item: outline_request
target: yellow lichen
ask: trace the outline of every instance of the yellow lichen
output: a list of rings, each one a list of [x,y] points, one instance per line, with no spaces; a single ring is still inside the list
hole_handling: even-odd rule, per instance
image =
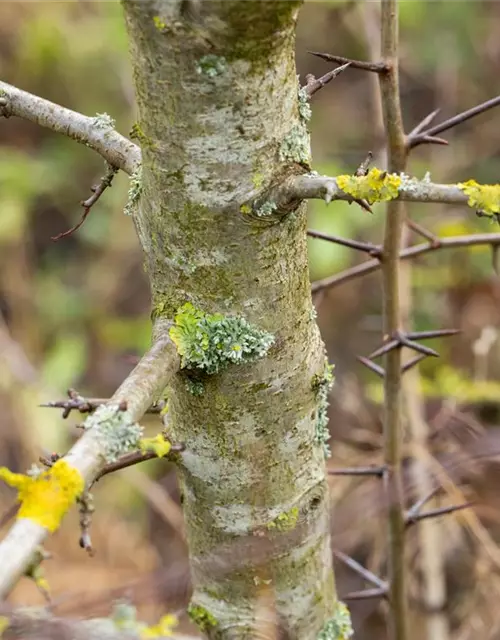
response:
[[[79,471],[67,463],[64,459],[60,459],[49,469],[36,476],[31,476],[14,473],[4,467],[0,467],[0,478],[10,485],[18,490],[18,499],[21,504],[17,517],[30,519],[46,529],[50,532],[54,532],[59,526],[63,517],[83,491],[84,487],[84,480]]]
[[[140,439],[140,447],[141,451],[146,452],[152,451],[159,457],[163,457],[168,454],[171,450],[171,443],[160,433],[153,437],[146,438]]]
[[[479,184],[474,180],[469,180],[463,183],[459,183],[458,186],[468,197],[468,206],[480,212],[494,216],[500,213],[500,185],[483,185]]]
[[[141,640],[146,640],[156,638],[169,637],[173,635],[173,629],[178,623],[176,616],[171,614],[167,614],[162,617],[157,624],[144,628],[140,633]]]
[[[347,194],[356,199],[366,200],[370,204],[377,202],[389,201],[398,197],[400,184],[402,180],[400,176],[382,171],[376,168],[373,168],[364,176],[342,175],[337,177],[336,181],[339,187]]]
[[[6,631],[10,624],[8,617],[4,616],[0,616],[0,637],[2,637],[4,631]]]

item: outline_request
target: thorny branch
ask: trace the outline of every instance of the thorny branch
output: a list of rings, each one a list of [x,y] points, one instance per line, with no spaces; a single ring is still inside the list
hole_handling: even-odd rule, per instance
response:
[[[500,245],[500,233],[492,233],[490,234],[477,234],[454,236],[439,239],[439,243],[424,243],[407,248],[400,251],[399,256],[399,260],[405,260],[413,258],[441,249],[464,248],[483,245],[487,246],[496,247]],[[352,267],[330,277],[325,278],[312,283],[312,292],[314,293],[337,286],[359,277],[373,272],[379,269],[381,265],[379,260],[373,259]]]
[[[113,123],[109,117],[88,117],[17,88],[4,82],[0,81],[0,116],[6,117],[17,116],[54,131],[65,135],[91,148],[102,156],[110,165],[118,168],[131,175],[137,170],[141,162],[141,152],[139,147],[113,129]]]

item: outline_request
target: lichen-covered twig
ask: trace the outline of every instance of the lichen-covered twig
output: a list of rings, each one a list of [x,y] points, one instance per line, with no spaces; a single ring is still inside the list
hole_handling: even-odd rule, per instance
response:
[[[0,115],[5,117],[16,116],[30,121],[56,132],[61,133],[91,148],[100,154],[109,164],[122,170],[131,175],[136,171],[141,161],[141,155],[140,148],[129,140],[114,130],[112,120],[105,114],[101,114],[95,117],[88,117],[12,86],[0,80]]]
[[[107,464],[138,445],[141,432],[136,423],[153,402],[163,391],[172,377],[179,369],[179,355],[168,335],[169,323],[159,320],[154,329],[154,340],[151,348],[125,380],[107,404],[100,407],[88,417],[84,424],[85,431],[68,453],[43,474],[40,483],[35,478],[31,484],[21,476],[4,471],[2,476],[20,490],[21,507],[17,521],[0,544],[0,597],[5,598],[29,565],[36,549],[41,546],[50,533],[60,523],[51,517],[49,527],[45,520],[57,506],[57,512],[61,519],[86,485],[90,484]],[[43,503],[47,496],[47,504]]]
[[[492,233],[488,234],[477,234],[454,236],[439,239],[439,244],[431,243],[423,243],[401,250],[398,257],[402,260],[406,260],[420,256],[430,252],[442,249],[465,248],[474,246],[489,245],[494,247],[500,245],[500,233]],[[312,291],[313,293],[340,285],[352,280],[380,269],[381,262],[377,259],[367,261],[334,275],[312,283]]]
[[[111,186],[114,176],[118,170],[118,168],[108,164],[105,175],[101,179],[98,185],[96,185],[91,188],[92,194],[90,197],[80,203],[83,208],[83,212],[79,222],[65,232],[62,232],[51,238],[53,241],[57,241],[72,234],[80,228],[84,223],[91,209],[107,188]]]
[[[344,176],[333,177],[310,174],[306,174],[289,178],[279,185],[270,190],[268,196],[280,208],[289,207],[291,203],[306,199],[321,199],[328,203],[337,200],[351,201],[354,197],[339,187],[338,180]],[[469,195],[457,184],[441,184],[431,182],[425,179],[407,178],[403,177],[393,199],[402,201],[413,202],[450,204],[457,205],[464,205],[469,203]]]

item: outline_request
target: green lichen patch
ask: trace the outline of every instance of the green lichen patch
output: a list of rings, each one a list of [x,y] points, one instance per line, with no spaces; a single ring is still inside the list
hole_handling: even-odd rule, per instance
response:
[[[259,217],[268,217],[275,213],[277,209],[277,204],[271,201],[267,201],[254,212]]]
[[[389,174],[376,168],[373,168],[364,176],[342,175],[337,177],[336,181],[339,187],[347,194],[356,199],[366,200],[370,204],[392,200],[398,197],[399,191],[402,181],[401,175],[393,174]]]
[[[354,633],[352,626],[350,614],[348,609],[344,603],[338,601],[336,604],[335,614],[325,624],[323,628],[317,637],[317,640],[348,640]]]
[[[191,395],[196,396],[202,396],[205,390],[204,384],[201,380],[197,380],[188,376],[185,381],[185,386],[187,390]]]
[[[94,119],[94,124],[95,128],[100,129],[115,128],[115,120],[110,116],[106,113],[97,113]]]
[[[95,412],[86,419],[83,425],[85,429],[95,429],[99,439],[103,447],[103,456],[108,463],[116,461],[121,455],[139,447],[141,437],[143,430],[132,418],[125,408],[117,404],[106,404],[97,408]]]
[[[468,206],[474,209],[481,214],[492,217],[498,221],[500,212],[500,184],[490,185],[483,185],[479,184],[474,180],[469,180],[463,183],[459,183],[458,186],[468,197]]]
[[[325,457],[329,457],[331,453],[328,443],[330,436],[328,425],[328,408],[329,404],[328,397],[330,391],[334,383],[334,374],[333,376],[334,365],[331,365],[326,362],[323,374],[313,376],[312,387],[316,394],[317,402],[317,409],[315,431],[315,440],[316,444],[322,446],[324,450]]]
[[[216,373],[230,364],[238,364],[254,361],[265,356],[268,350],[274,342],[274,336],[253,326],[241,317],[224,316],[220,314],[208,314],[196,308],[190,303],[186,303],[178,311],[175,317],[175,324],[170,330],[170,336],[176,346],[181,358],[181,364],[183,368],[198,369],[210,374]]]
[[[196,70],[198,74],[212,78],[222,74],[226,71],[227,65],[226,58],[212,54],[209,54],[202,57],[196,64]]]
[[[131,215],[134,213],[142,193],[143,186],[142,185],[142,165],[130,177],[128,196],[127,202],[124,208],[124,213],[127,215]]]
[[[205,607],[191,603],[187,610],[188,615],[193,622],[197,625],[200,631],[204,632],[208,631],[211,627],[215,627],[217,623],[216,619]]]
[[[294,126],[282,141],[279,150],[279,159],[282,161],[287,161],[305,165],[308,166],[310,161],[310,141],[307,129],[303,123]]]
[[[276,530],[282,532],[288,531],[294,529],[297,524],[299,516],[299,511],[298,507],[292,507],[289,511],[280,513],[274,520],[267,525],[268,530]]]

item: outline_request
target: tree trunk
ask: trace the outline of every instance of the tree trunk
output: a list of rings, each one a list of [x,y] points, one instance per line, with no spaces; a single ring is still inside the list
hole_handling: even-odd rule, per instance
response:
[[[309,107],[299,98],[294,56],[295,24],[300,3],[294,0],[213,0],[123,0],[129,36],[140,120],[135,127],[143,152],[140,204],[134,219],[143,249],[152,292],[153,316],[173,319],[178,309],[188,301],[200,311],[240,317],[275,337],[268,354],[253,363],[233,364],[214,374],[184,369],[175,379],[169,400],[172,436],[187,446],[180,472],[194,590],[191,614],[209,638],[253,638],[261,625],[263,593],[272,594],[278,624],[286,638],[315,639],[336,610],[329,532],[328,491],[325,472],[324,441],[328,369],[312,306],[307,261],[305,205],[288,212],[276,211],[273,203],[264,201],[258,210],[251,204],[268,186],[288,175],[307,172],[309,145],[306,127]]]

